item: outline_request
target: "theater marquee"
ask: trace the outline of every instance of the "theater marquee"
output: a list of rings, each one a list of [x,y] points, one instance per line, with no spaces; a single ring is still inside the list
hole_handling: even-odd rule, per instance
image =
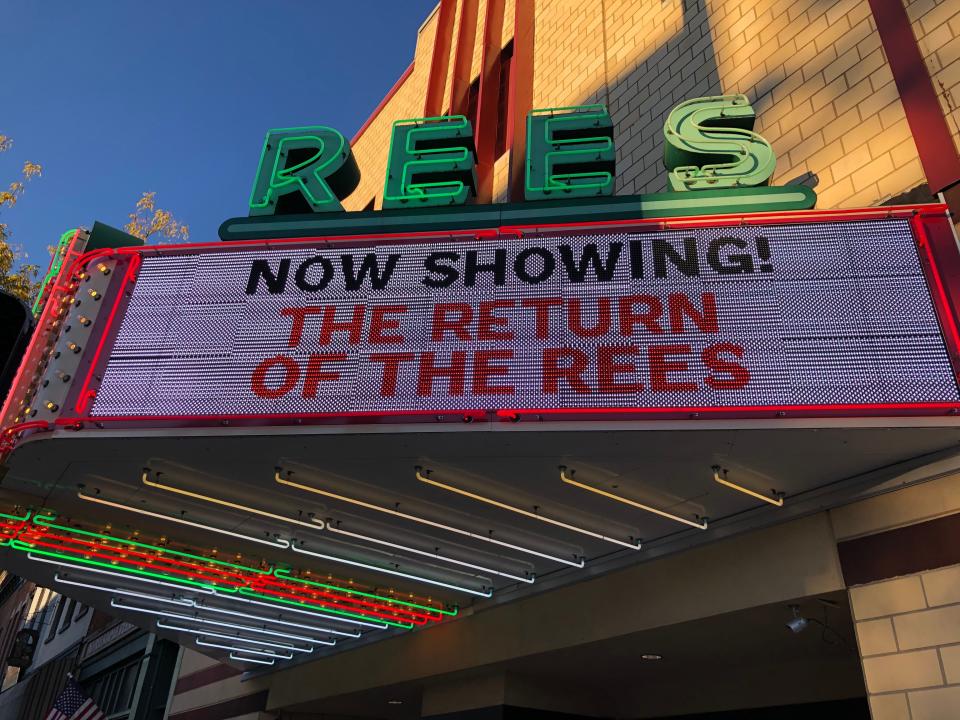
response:
[[[707,223],[673,230],[654,225],[603,225],[571,231],[490,233],[477,239],[402,238],[207,246],[145,254],[119,324],[102,350],[102,382],[92,384],[90,415],[95,418],[152,417],[313,416],[461,411],[570,411],[624,409],[638,412],[722,410],[926,407],[955,405],[960,399],[954,371],[912,222],[909,218],[818,220],[813,212],[805,222]]]

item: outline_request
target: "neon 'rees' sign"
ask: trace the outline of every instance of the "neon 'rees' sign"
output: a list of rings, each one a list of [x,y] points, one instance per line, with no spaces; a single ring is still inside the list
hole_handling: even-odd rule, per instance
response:
[[[654,225],[475,239],[417,239],[367,246],[296,242],[260,246],[226,245],[146,254],[106,360],[90,413],[93,418],[294,417],[458,411],[537,411],[785,408],[957,406],[960,396],[909,218],[838,222],[813,216],[804,222],[733,226],[704,223],[684,230],[663,230]]]
[[[767,185],[776,165],[771,145],[752,130],[756,116],[745,95],[732,95],[688,100],[672,110],[664,126],[664,160],[671,190],[680,193],[693,190],[746,189]],[[359,184],[360,172],[346,137],[332,127],[314,126],[272,130],[267,134],[249,203],[251,216],[342,211],[341,200],[347,197]],[[615,165],[615,146],[612,120],[603,105],[531,110],[526,121],[527,141],[524,196],[526,200],[554,200],[613,195]],[[463,205],[477,193],[473,130],[469,121],[461,115],[395,121],[393,125],[383,196],[384,209]],[[811,207],[814,195],[808,192],[801,207]]]

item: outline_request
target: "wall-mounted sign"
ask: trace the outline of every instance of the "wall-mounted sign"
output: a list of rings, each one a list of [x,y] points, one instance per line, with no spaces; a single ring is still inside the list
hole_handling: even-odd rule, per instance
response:
[[[909,219],[884,219],[696,227],[678,229],[598,227],[577,234],[541,233],[443,241],[408,238],[374,245],[306,242],[250,246],[223,245],[145,255],[115,337],[106,347],[91,413],[96,418],[149,416],[153,418],[402,414],[407,411],[619,408],[649,410],[908,406],[960,401],[956,380]]]
[[[664,129],[664,159],[672,191],[744,189],[766,186],[775,169],[775,156],[769,143],[752,130],[756,117],[744,94],[693,99],[680,104],[669,114]],[[613,195],[616,151],[613,121],[603,105],[533,109],[526,120],[525,200],[562,200]],[[360,173],[346,137],[325,125],[272,130],[266,135],[250,201],[250,216],[342,211],[341,203],[358,185]],[[460,115],[399,120],[393,124],[383,194],[383,208],[390,209],[463,205],[476,196],[476,152],[473,129],[468,119]],[[811,192],[802,204],[785,200],[780,209],[809,208],[814,198]]]

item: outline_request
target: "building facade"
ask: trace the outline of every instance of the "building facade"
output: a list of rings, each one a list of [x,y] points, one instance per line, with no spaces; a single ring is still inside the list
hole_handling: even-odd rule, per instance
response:
[[[216,418],[212,430],[187,412],[155,417],[136,406],[149,431],[126,419],[58,416],[65,401],[47,402],[51,420],[9,428],[9,481],[21,508],[62,502],[73,522],[11,514],[6,560],[47,582],[77,586],[77,599],[113,609],[135,632],[102,628],[75,649],[82,679],[97,697],[127,698],[113,710],[178,720],[300,720],[358,718],[461,720],[603,718],[751,719],[832,716],[878,720],[953,720],[960,707],[960,437],[955,405],[932,403],[901,415],[880,403],[764,415],[753,406],[730,418],[685,406],[658,420],[592,417],[550,424],[536,410],[476,412],[441,403],[394,427],[353,415],[342,425],[282,423],[277,412]],[[960,210],[960,7],[949,0],[743,0],[442,0],[419,29],[413,60],[350,142],[361,178],[343,204],[347,211],[381,211],[395,122],[463,114],[474,129],[477,205],[522,203],[528,159],[527,119],[532,110],[603,105],[613,124],[617,197],[665,192],[664,129],[669,112],[686,99],[745,95],[778,161],[769,185],[813,188],[819,211],[852,211],[792,216],[807,222],[915,222],[936,216],[948,233]],[[113,249],[107,244],[76,281],[88,306],[115,293],[112,317],[126,307],[120,275],[166,302],[164,281]],[[277,294],[292,273],[300,289],[317,290],[318,253],[292,272],[260,265],[265,297]],[[959,278],[952,266],[916,296],[949,307]],[[298,344],[309,312],[284,306],[280,343]],[[107,563],[131,568],[128,577],[83,567],[90,536]],[[99,357],[82,354],[90,336],[75,325],[70,339],[91,380]],[[315,399],[324,369],[312,355],[300,399]],[[889,373],[926,382],[922,352]],[[229,392],[219,374],[200,390],[208,405]],[[488,230],[494,235],[544,236],[537,224]],[[674,324],[709,322],[688,307],[668,314]],[[174,251],[147,249],[142,264],[154,267]],[[816,372],[830,379],[833,357],[821,349]],[[284,395],[264,381],[253,403]],[[42,570],[30,543],[52,543]],[[143,386],[134,381],[118,386],[139,403]],[[228,305],[221,295],[203,295],[195,306]],[[85,384],[70,401],[101,401]],[[637,510],[639,533],[618,534]],[[588,552],[565,552],[575,532]],[[660,382],[677,369],[660,356]],[[210,325],[203,341],[218,342],[221,326]],[[10,591],[17,618],[27,598]],[[380,315],[379,337],[398,328]],[[500,318],[488,313],[487,331],[495,336]],[[246,295],[256,294],[258,278],[251,269]],[[100,393],[120,408],[124,392]],[[172,391],[162,402],[196,402]],[[497,583],[476,584],[494,566]],[[523,545],[534,560],[511,557]],[[48,439],[64,454],[41,450]],[[321,232],[300,241],[328,242]],[[596,495],[562,495],[573,487]],[[346,320],[335,331],[355,334]]]
[[[115,619],[65,595],[6,573],[0,584],[0,616],[4,627],[0,647],[4,664],[4,679],[0,695],[0,716],[14,720],[32,720],[45,718],[65,685],[68,674],[72,674],[108,717],[120,720],[159,720],[166,715],[170,689],[180,650],[175,644],[144,632],[135,626]],[[32,650],[24,653],[24,634],[36,639]]]
[[[487,201],[508,199],[511,176],[515,182],[524,162],[523,123],[529,109],[604,104],[613,118],[617,148],[617,194],[651,193],[666,190],[661,131],[669,111],[686,98],[745,93],[758,114],[755,129],[772,144],[779,162],[770,184],[805,183],[816,189],[820,209],[855,208],[894,202],[916,191],[926,200],[957,183],[955,146],[942,146],[948,171],[928,179],[914,132],[946,132],[955,144],[960,130],[957,12],[952,3],[918,0],[900,9],[915,37],[923,65],[914,69],[928,73],[937,105],[929,106],[929,97],[908,87],[906,99],[899,91],[893,65],[913,68],[908,46],[891,65],[871,2],[802,3],[670,3],[629,1],[522,3],[481,1],[441,4],[420,28],[414,60],[351,142],[363,173],[362,183],[345,204],[351,211],[380,205],[392,122],[453,112],[472,118],[479,142],[494,145],[479,161],[491,162]],[[881,19],[890,17],[887,35],[897,37],[898,3],[876,2]],[[476,114],[484,99],[491,107],[485,116]],[[933,116],[929,126],[916,119],[918,115]],[[512,199],[522,199],[515,184]]]
[[[960,711],[960,554],[943,549],[960,530],[960,476],[947,467],[890,486],[877,497],[811,515],[803,520],[625,571],[622,577],[591,580],[575,590],[580,612],[557,617],[558,600],[550,595],[525,601],[523,632],[505,607],[461,622],[476,631],[448,629],[437,653],[413,637],[389,650],[373,648],[251,681],[223,681],[209,667],[210,688],[226,687],[224,701],[290,718],[354,712],[388,717],[533,717],[532,711],[608,717],[809,717],[816,711],[885,720],[947,720]],[[392,124],[403,119],[462,113],[471,120],[478,142],[479,202],[522,201],[526,114],[532,109],[604,104],[612,116],[616,146],[616,195],[666,191],[662,133],[666,116],[679,102],[693,97],[744,93],[757,112],[756,130],[772,144],[778,161],[771,185],[803,184],[815,189],[820,209],[842,209],[947,199],[957,218],[960,73],[960,7],[948,0],[872,0],[747,2],[632,0],[566,1],[442,0],[420,28],[413,60],[350,142],[363,177],[344,205],[350,211],[381,208]],[[782,613],[797,602],[806,614],[834,607],[812,596],[832,598],[857,660],[821,656],[818,672],[808,676],[801,659],[769,659],[777,668],[731,670],[741,659],[707,651],[683,673],[661,677],[653,661],[635,670],[656,677],[657,691],[622,668],[610,686],[579,687],[577,651],[627,628],[603,628],[603,616],[639,632],[696,622],[769,604]],[[202,672],[192,671],[191,692],[173,705],[183,712],[217,705],[216,693],[193,689]],[[555,676],[525,668],[518,658],[563,650]],[[621,604],[622,593],[635,586],[658,588],[658,597],[639,600],[639,608]],[[724,642],[724,634],[704,628],[705,641]],[[924,133],[950,144],[930,145]],[[386,703],[407,691],[403,705]]]

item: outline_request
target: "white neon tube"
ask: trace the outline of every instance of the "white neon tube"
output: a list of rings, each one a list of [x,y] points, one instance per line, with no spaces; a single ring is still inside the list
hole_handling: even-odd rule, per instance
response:
[[[167,611],[128,605],[114,599],[111,603],[111,607],[119,609],[150,614],[168,618],[174,618],[206,625],[262,634],[272,637],[322,645],[335,646],[334,641],[276,631],[266,628],[262,628],[214,620],[194,615],[188,615]]]
[[[785,504],[782,496],[773,498],[754,491],[740,485],[734,483],[719,475],[719,467],[713,467],[713,477],[716,482],[727,487],[758,499],[777,507],[781,507]],[[726,470],[723,474],[726,475]]]
[[[344,530],[327,523],[325,527],[331,532],[397,549],[402,551],[424,556],[436,561],[445,562],[504,577],[526,583],[533,583],[535,578],[520,576],[445,556],[421,550],[389,541]]]
[[[248,654],[268,657],[276,659],[283,659],[288,660],[293,658],[293,654],[283,654],[249,648],[242,648],[234,646],[208,642],[200,638],[196,638],[195,642],[198,646],[215,648]]]
[[[217,598],[242,602],[265,607],[275,611],[290,612],[301,614],[328,621],[334,621],[378,629],[389,629],[388,624],[337,616],[326,614],[321,611],[315,611],[303,609],[286,605],[281,605],[230,594],[216,594]]]
[[[280,539],[273,541],[259,538],[176,517],[154,512],[93,496],[88,495],[82,492],[76,493],[80,499],[118,509],[124,510],[142,515],[188,526],[252,542],[282,549],[286,549],[290,546],[288,541]]]
[[[488,536],[482,535],[393,509],[384,507],[317,488],[301,484],[280,477],[280,472],[275,472],[275,481],[279,483],[386,514],[482,541],[574,567],[580,568],[584,567],[584,560],[575,561],[523,547]]]
[[[625,504],[692,527],[703,530],[707,530],[707,521],[696,522],[670,513],[606,491],[580,482],[568,477],[561,468],[560,475],[563,482]]]
[[[414,476],[420,481],[431,485],[517,514],[577,533],[624,547],[636,550],[640,550],[640,542],[632,543],[615,538],[530,511],[469,491],[426,477],[417,469]]]
[[[208,637],[254,644],[263,646],[269,648],[275,648],[288,651],[306,653],[313,653],[313,647],[308,649],[286,643],[281,643],[255,638],[251,638],[239,635],[233,635],[224,633],[220,633],[199,628],[190,628],[174,625],[167,624],[162,619],[156,621],[157,628],[178,632],[184,632],[204,637]]]
[[[330,555],[310,551],[291,545],[291,549],[295,552],[350,565],[374,571],[450,589],[452,590],[487,598],[492,596],[492,591],[481,591],[411,574]]]
[[[133,591],[81,582],[60,577],[59,573],[55,573],[54,577],[55,581],[64,584],[121,595],[147,600],[172,604],[193,608],[194,604],[192,600],[184,598],[180,599],[174,598],[167,598]]]
[[[281,516],[266,511],[217,498],[152,481],[147,479],[148,473],[144,472],[142,476],[143,483],[149,486],[207,502],[266,517],[285,523],[290,523],[316,530],[315,524]]]
[[[180,585],[157,580],[136,575],[131,575],[109,571],[98,568],[72,564],[67,562],[40,557],[36,557],[28,551],[27,555],[28,559],[38,562],[69,568],[76,571],[99,574],[161,586],[176,589],[183,592],[188,590],[192,592],[213,595],[214,589],[201,587]]]
[[[223,614],[243,618],[255,622],[261,622],[265,624],[272,623],[314,632],[331,634],[351,638],[357,638],[361,636],[360,631],[351,632],[347,632],[330,628],[322,628],[288,621],[276,618],[247,613],[225,609],[204,604],[193,600],[191,603],[194,608],[210,612]]]
[[[236,653],[232,652],[229,654],[229,658],[237,661],[271,666],[275,664],[275,660],[264,660],[248,657],[239,657]]]

